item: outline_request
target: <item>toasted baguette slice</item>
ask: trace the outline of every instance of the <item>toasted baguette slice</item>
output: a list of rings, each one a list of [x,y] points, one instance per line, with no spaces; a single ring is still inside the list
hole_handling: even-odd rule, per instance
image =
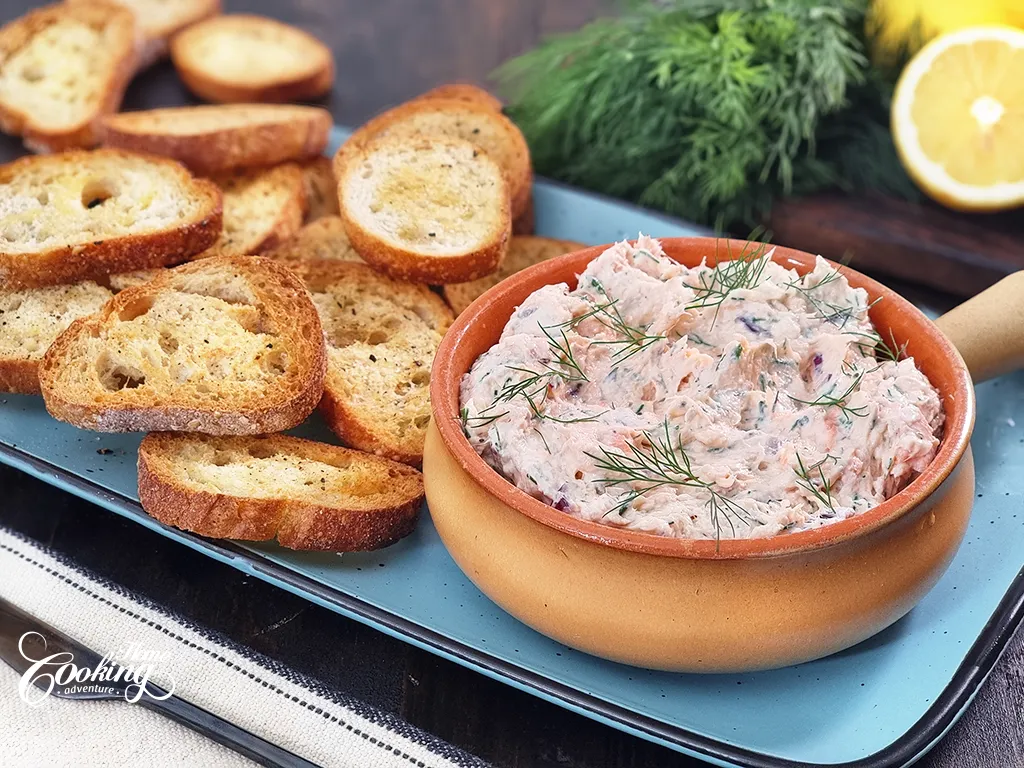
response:
[[[478,103],[449,99],[418,99],[388,110],[370,121],[354,133],[341,147],[335,158],[335,174],[340,180],[342,168],[348,157],[359,153],[367,143],[377,138],[407,137],[421,135],[444,137],[469,141],[485,151],[504,171],[509,186],[512,219],[517,218],[526,210],[531,192],[533,175],[528,146],[518,127],[502,114],[489,106]]]
[[[331,90],[334,77],[334,61],[330,49],[314,37],[299,29],[262,16],[239,14],[232,14],[212,18],[194,25],[174,37],[171,43],[171,57],[178,72],[187,87],[200,98],[217,103],[243,102],[285,102],[317,99]]]
[[[326,216],[336,216],[339,211],[336,180],[334,176],[331,159],[322,156],[303,164],[303,169],[308,207],[306,218],[307,223]]]
[[[479,86],[467,83],[452,83],[442,85],[432,89],[420,95],[416,99],[443,99],[463,101],[479,104],[501,113],[503,106],[501,100]]]
[[[412,136],[384,138],[366,145],[343,166],[339,178],[339,200],[341,217],[354,248],[366,262],[395,277],[428,283],[464,282],[494,271],[504,255],[511,228],[507,187],[500,167],[473,144],[461,140]]]
[[[221,193],[213,183],[192,177],[184,167],[171,160],[110,149],[91,151],[74,151],[48,156],[28,156],[0,168],[0,287],[34,287],[99,278],[110,273],[176,264],[211,246],[218,239],[222,224]]]
[[[513,236],[522,235],[533,235],[535,231],[535,209],[533,196],[531,192],[526,208],[512,223],[512,232]]]
[[[131,12],[112,3],[95,2],[87,5],[52,5],[35,10],[0,28],[0,130],[23,137],[26,146],[37,151],[54,151],[76,147],[91,147],[98,143],[101,117],[117,110],[136,65],[136,38],[134,17]]]
[[[153,279],[163,273],[165,269],[159,268],[150,270],[142,270],[112,274],[107,277],[106,282],[110,289],[115,293],[150,282]]]
[[[377,549],[393,543],[413,531],[424,494],[421,474],[410,467],[353,450],[283,435],[255,437],[217,437],[163,432],[148,434],[139,448],[139,497],[145,511],[163,523],[209,537],[259,541],[276,540],[284,547],[303,550],[358,551]]]
[[[285,163],[271,168],[236,172],[215,176],[214,180],[223,192],[223,229],[218,240],[210,250],[197,256],[201,258],[221,254],[257,254],[274,247],[290,238],[301,228],[306,208],[305,184],[301,167],[294,163]]]
[[[482,294],[511,275],[533,265],[557,256],[586,248],[582,243],[532,236],[512,236],[506,256],[498,270],[490,275],[470,282],[444,285],[443,294],[445,299],[457,315],[463,311]]]
[[[345,261],[363,261],[352,246],[340,217],[336,216],[328,216],[316,220],[306,225],[292,237],[277,247],[266,252],[262,255],[286,262],[297,260],[324,259],[333,259]]]
[[[168,270],[147,283],[118,293],[99,313],[76,321],[51,345],[40,368],[40,384],[47,408],[54,417],[80,427],[105,432],[165,430],[206,432],[213,434],[255,434],[285,430],[303,421],[315,407],[321,395],[325,368],[325,349],[321,324],[308,293],[295,275],[271,259],[223,255]]]
[[[147,67],[167,54],[169,39],[176,33],[190,25],[221,12],[219,0],[123,0],[113,0],[134,13],[140,38],[138,45],[138,69]],[[65,0],[70,4],[95,4],[98,0]]]
[[[9,291],[0,289],[0,391],[33,394],[39,394],[38,367],[46,351],[57,337],[76,319],[97,312],[112,296],[111,291],[91,281],[84,281],[73,285],[56,286]]]
[[[300,106],[247,104],[243,105],[212,105],[159,109],[108,115],[103,122],[105,145],[170,157],[183,163],[195,173],[206,175],[243,168],[273,165],[292,160],[304,160],[319,156],[326,146],[332,122],[331,114],[322,108]]]
[[[328,347],[328,371],[320,410],[328,424],[345,444],[415,466],[421,464],[426,428],[430,418],[429,395],[430,370],[437,347],[453,319],[450,309],[428,287],[393,280],[360,263],[321,260],[297,262],[290,265],[306,284],[311,293],[325,331]]]

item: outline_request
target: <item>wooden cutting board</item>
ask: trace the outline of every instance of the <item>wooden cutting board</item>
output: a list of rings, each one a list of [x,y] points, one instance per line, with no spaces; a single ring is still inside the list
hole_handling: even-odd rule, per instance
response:
[[[943,209],[930,202],[918,205],[884,198],[855,198],[839,196],[818,196],[776,203],[770,222],[775,242],[838,260],[852,253],[851,267],[864,272],[893,278],[961,296],[974,295],[1012,272],[1024,269],[1024,209],[998,214],[963,214]]]

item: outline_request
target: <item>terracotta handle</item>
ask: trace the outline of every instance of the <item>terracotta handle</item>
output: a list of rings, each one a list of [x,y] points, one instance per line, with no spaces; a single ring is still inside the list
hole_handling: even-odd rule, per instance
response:
[[[1012,274],[937,319],[936,324],[954,344],[963,357],[976,384],[1024,366],[1024,270]]]

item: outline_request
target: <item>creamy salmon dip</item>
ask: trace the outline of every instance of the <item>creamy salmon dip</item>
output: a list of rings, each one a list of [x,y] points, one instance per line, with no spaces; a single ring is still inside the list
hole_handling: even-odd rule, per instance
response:
[[[666,258],[657,240],[641,236],[635,246],[619,242],[589,264],[573,291],[565,284],[545,286],[528,297],[509,320],[498,343],[477,360],[461,382],[462,426],[474,449],[494,468],[522,490],[572,516],[613,526],[682,538],[756,538],[819,527],[865,512],[900,490],[928,465],[936,453],[943,420],[939,394],[910,358],[882,340],[869,319],[869,298],[822,258],[804,277],[771,261],[771,252],[748,252],[730,262],[710,254],[703,265],[690,269]]]

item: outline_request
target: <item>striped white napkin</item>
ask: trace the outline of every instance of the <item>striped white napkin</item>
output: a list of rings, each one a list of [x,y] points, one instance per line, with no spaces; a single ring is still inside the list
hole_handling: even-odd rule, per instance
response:
[[[360,768],[475,768],[485,763],[395,717],[356,701],[335,695],[317,683],[243,647],[227,642],[183,621],[114,584],[99,579],[19,535],[0,526],[0,596],[101,654],[134,655],[152,661],[154,683],[169,687],[172,677],[175,694],[318,765]],[[19,694],[20,677],[0,661],[0,762],[7,768],[81,766],[247,766],[253,764],[237,754],[156,713],[125,702],[92,702],[63,700],[50,696],[30,706]]]

